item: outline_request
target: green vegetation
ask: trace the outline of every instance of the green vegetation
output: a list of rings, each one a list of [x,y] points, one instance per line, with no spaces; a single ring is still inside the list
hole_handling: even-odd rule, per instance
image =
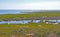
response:
[[[31,32],[34,34],[34,37],[46,37],[46,34],[47,36],[50,32],[54,32],[55,31],[60,35],[59,31],[60,33],[60,24],[55,25],[53,24],[47,24],[43,22],[41,22],[38,24],[32,22],[28,24],[8,24],[10,25],[6,24],[0,24],[0,37],[9,37],[13,35],[16,35],[18,37],[22,35],[22,36]],[[39,13],[41,14],[37,13],[38,14],[34,13],[36,14],[2,14],[0,15],[0,19],[11,19],[22,18],[26,17],[24,18],[32,18],[37,17],[50,16],[60,16],[60,13]],[[23,32],[20,31],[20,29],[24,29],[22,30]],[[25,35],[24,37],[26,37]],[[38,35],[37,36],[37,34],[38,34]]]
[[[53,31],[60,32],[60,24],[55,25],[53,24],[45,24],[44,22],[40,22],[39,24],[32,23],[26,24],[21,25],[23,24],[16,24],[18,25],[14,24],[8,25],[9,24],[4,24],[2,25],[1,23],[0,28],[0,37],[5,37],[10,36],[15,34],[17,37],[20,36],[22,35],[20,34],[24,35],[29,33],[30,32],[34,33],[35,35],[36,36],[36,37],[41,35],[41,36],[46,34],[46,32],[50,33],[51,31],[55,32]],[[24,31],[19,33],[20,28],[21,29],[24,29]],[[35,34],[39,34],[40,35],[37,35]],[[13,32],[16,31],[16,33]],[[36,32],[38,33],[35,33]]]
[[[0,15],[0,19],[14,19],[19,18],[17,19],[21,18],[25,18],[23,17],[27,18],[31,18],[38,17],[49,16],[60,16],[60,13],[35,13],[31,14],[2,14]]]

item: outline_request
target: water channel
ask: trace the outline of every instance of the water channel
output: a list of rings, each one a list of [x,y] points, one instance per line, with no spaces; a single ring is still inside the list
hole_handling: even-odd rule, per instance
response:
[[[32,22],[37,23],[38,23],[42,20],[32,20],[34,21],[30,20],[20,20],[18,21],[0,21],[0,24],[7,24],[5,23],[10,24],[27,24],[32,21]],[[43,20],[43,22],[50,22],[55,23],[53,22],[57,23],[60,23],[60,20]]]

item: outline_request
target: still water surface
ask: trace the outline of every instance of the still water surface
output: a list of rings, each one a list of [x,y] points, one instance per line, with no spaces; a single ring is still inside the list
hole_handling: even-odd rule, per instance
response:
[[[0,24],[6,24],[7,22],[8,24],[27,24],[32,21],[32,20],[19,20],[19,21],[1,21]],[[46,20],[46,21],[49,21],[49,22],[57,22],[57,23],[60,23],[60,20],[57,20],[57,21],[56,20]],[[41,20],[33,20],[34,23],[39,23]],[[44,20],[45,21],[45,20]]]

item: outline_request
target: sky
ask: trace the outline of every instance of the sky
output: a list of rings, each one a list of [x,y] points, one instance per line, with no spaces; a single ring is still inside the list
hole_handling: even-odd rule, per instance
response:
[[[7,10],[5,9],[9,10],[7,9],[11,10],[9,9],[13,10],[11,9],[20,10],[60,10],[60,0],[0,0],[0,10]]]

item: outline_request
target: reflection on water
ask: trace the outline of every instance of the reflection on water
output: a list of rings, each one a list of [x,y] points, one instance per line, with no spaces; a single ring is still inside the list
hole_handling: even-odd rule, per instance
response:
[[[42,20],[33,20],[34,23],[38,23]]]
[[[45,20],[51,22],[56,22],[56,20]]]
[[[0,24],[7,24],[5,23],[10,24],[27,24],[32,21],[32,22],[37,23],[39,23],[41,20],[32,20],[34,21],[30,20],[20,20],[18,21],[1,21]],[[44,21],[47,23],[49,22],[56,23],[60,23],[60,20],[43,20]]]
[[[1,21],[0,24],[6,24],[4,23],[13,24],[27,24],[32,21],[32,20],[21,20],[19,21]],[[39,20],[33,20],[34,21],[32,22],[37,23],[41,21]]]
[[[7,23],[12,24],[25,24],[26,22],[26,25],[29,21],[30,23],[30,20],[23,20],[19,21],[10,21]]]
[[[59,24],[60,22],[60,20],[46,20],[46,24]]]

